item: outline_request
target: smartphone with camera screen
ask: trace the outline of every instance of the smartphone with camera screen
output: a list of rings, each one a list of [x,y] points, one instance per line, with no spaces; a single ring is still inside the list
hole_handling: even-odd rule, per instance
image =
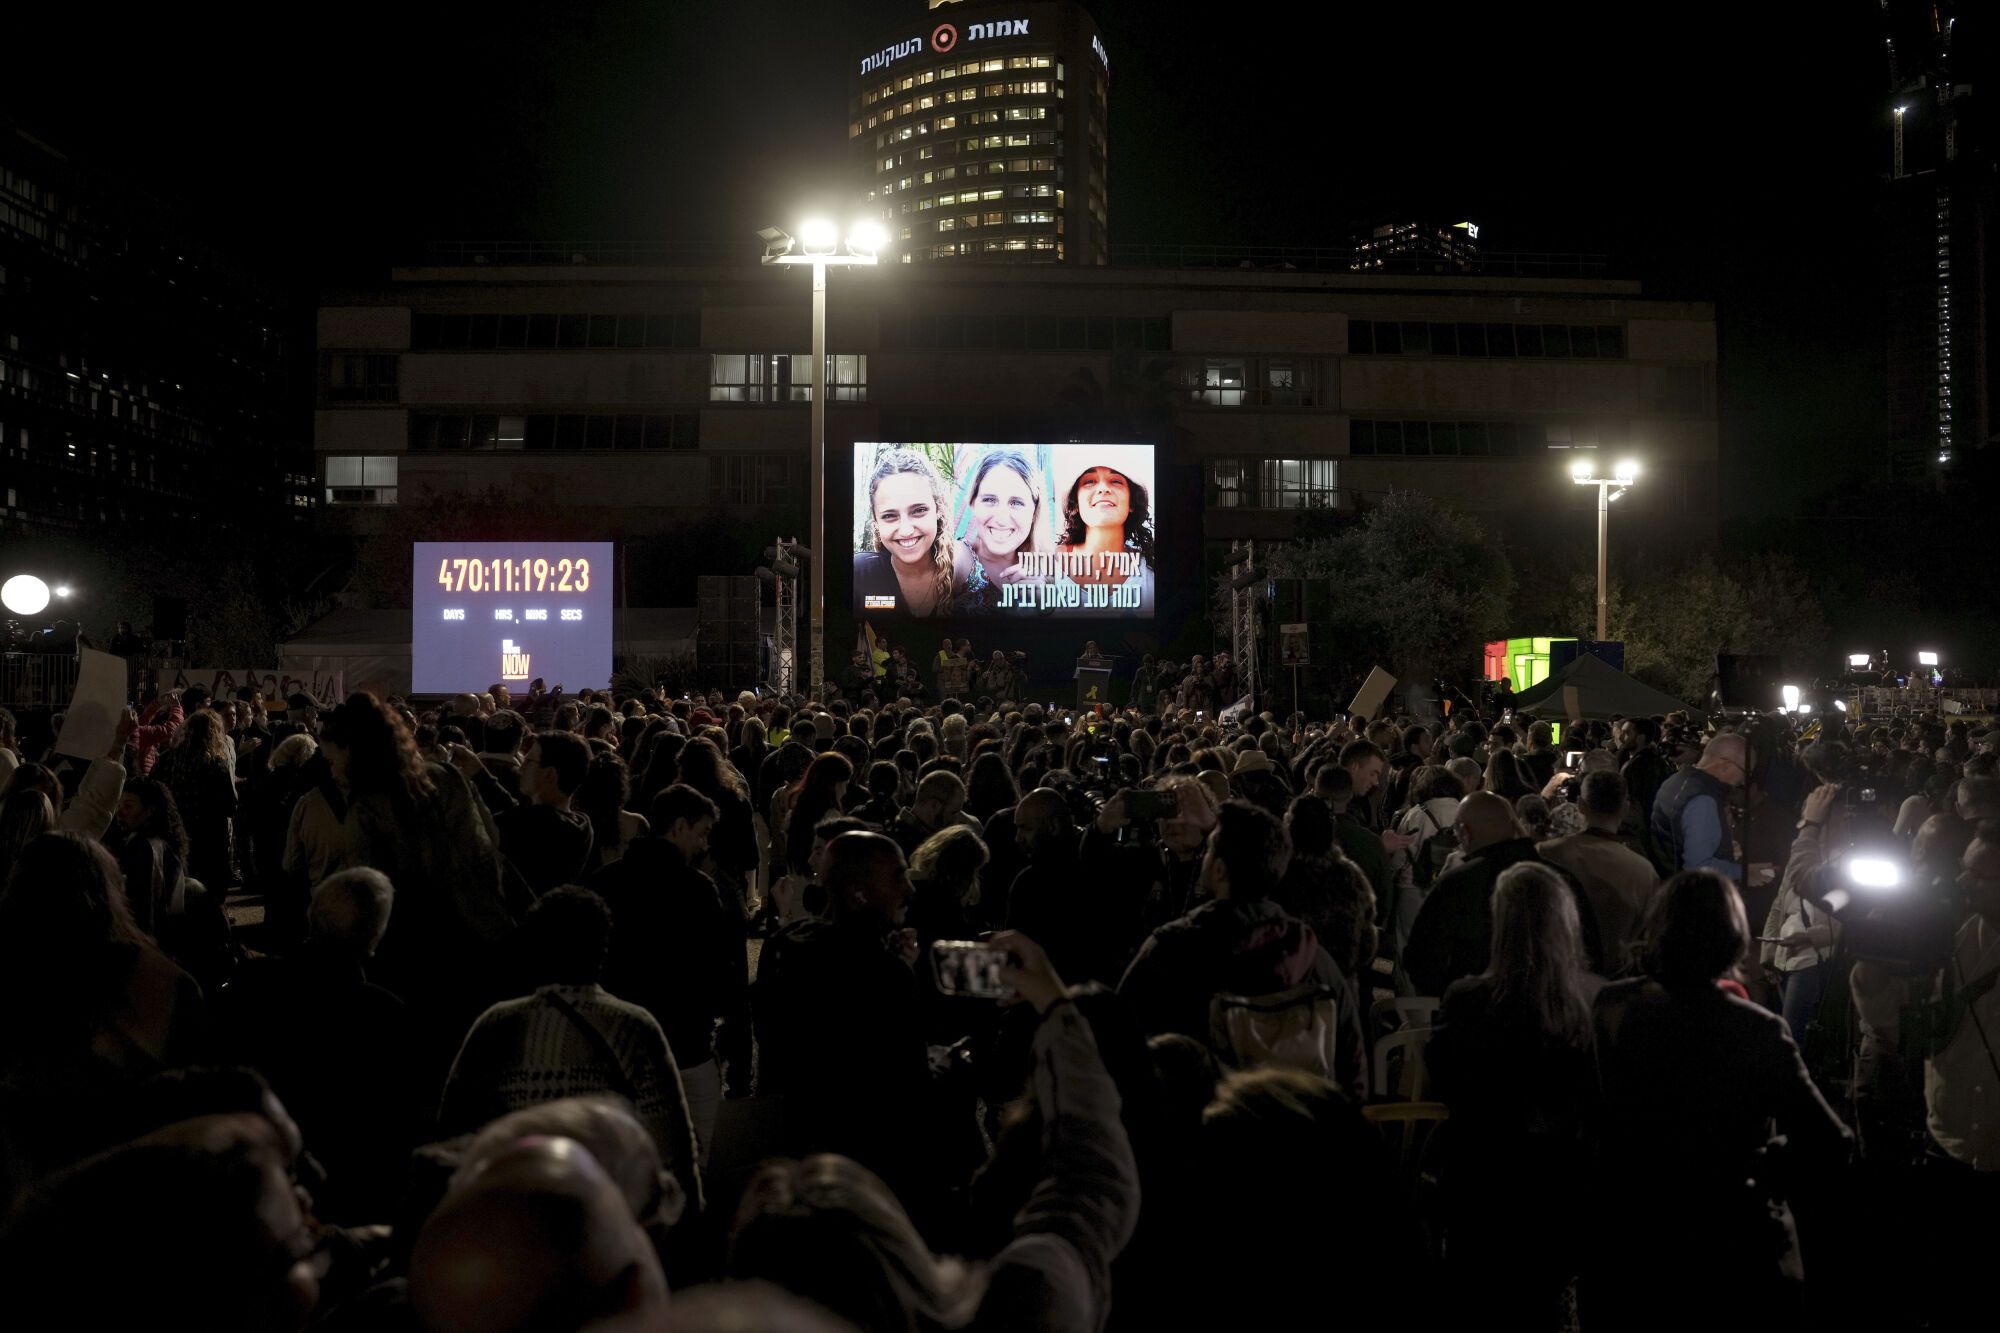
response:
[[[1583,766],[1583,753],[1579,751],[1570,751],[1565,754],[1564,765],[1566,771],[1573,773],[1580,772]]]
[[[1006,951],[974,941],[955,941],[939,940],[931,945],[931,966],[939,991],[947,995],[996,1000],[1011,997],[1015,992],[1000,979],[1000,972],[1010,961]]]
[[[1140,790],[1130,790],[1124,794],[1124,809],[1128,820],[1160,819],[1175,818],[1179,813],[1179,800],[1176,791]]]

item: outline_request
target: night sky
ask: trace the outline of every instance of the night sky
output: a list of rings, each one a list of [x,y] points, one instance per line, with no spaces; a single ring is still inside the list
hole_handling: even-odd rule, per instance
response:
[[[1786,513],[1840,467],[1877,465],[1883,424],[1875,196],[1890,159],[1875,0],[1814,4],[1519,4],[1238,8],[1095,0],[1112,64],[1112,241],[1342,245],[1354,227],[1389,212],[1481,221],[1489,249],[1598,249],[1655,293],[1716,299],[1723,323],[1724,514]],[[386,4],[357,0],[300,27],[271,5],[123,8],[86,23],[52,5],[9,16],[11,56],[0,111],[94,165],[138,179],[183,205],[224,248],[310,303],[322,285],[371,278],[432,239],[526,238],[745,248],[754,228],[845,197],[847,77],[874,37],[921,12],[921,0],[806,3]]]

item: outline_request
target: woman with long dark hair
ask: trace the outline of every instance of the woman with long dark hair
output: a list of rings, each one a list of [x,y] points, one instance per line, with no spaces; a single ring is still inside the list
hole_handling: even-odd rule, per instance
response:
[[[1485,770],[1485,790],[1501,796],[1512,806],[1523,797],[1537,792],[1532,779],[1521,759],[1510,750],[1497,748],[1489,758]]]
[[[1020,793],[1003,755],[994,750],[989,750],[975,757],[967,776],[967,798],[962,812],[983,822],[998,811],[1011,808],[1019,803]]]
[[[225,893],[240,882],[235,853],[234,823],[238,804],[233,745],[216,711],[202,707],[187,718],[179,742],[161,756],[151,775],[169,788],[189,838],[187,872],[216,893]]]
[[[525,904],[505,897],[497,837],[490,813],[463,776],[453,767],[424,760],[402,718],[368,692],[353,693],[329,714],[320,742],[334,780],[346,788],[347,867],[366,866],[388,874],[396,892],[396,910],[378,957],[388,985],[416,1007],[433,1009],[440,1039],[457,1022],[453,1041],[492,997],[503,949]]]
[[[0,1085],[7,1089],[6,1114],[0,1116],[0,1197],[12,1197],[20,1185],[120,1138],[111,1127],[129,1111],[128,1091],[160,1070],[188,1066],[206,1055],[208,1043],[201,992],[194,979],[172,962],[133,920],[117,863],[100,842],[76,832],[58,831],[41,835],[22,847],[0,898]]]
[[[1492,894],[1491,960],[1485,971],[1451,984],[1425,1055],[1439,1097],[1450,1106],[1452,1127],[1445,1167],[1448,1261],[1457,1272],[1449,1286],[1513,1328],[1563,1328],[1579,1267],[1587,1163],[1585,1123],[1595,1090],[1591,1006],[1599,981],[1587,971],[1575,898],[1563,880],[1546,866],[1529,862],[1501,872]]]
[[[1720,1307],[1769,1327],[1797,1326],[1804,1317],[1799,1298],[1803,1269],[1776,1165],[1773,1128],[1785,1137],[1786,1174],[1843,1161],[1852,1139],[1812,1081],[1783,1019],[1743,998],[1735,979],[1752,941],[1736,886],[1711,870],[1676,873],[1655,893],[1642,924],[1636,955],[1642,975],[1606,986],[1594,1006],[1601,1097],[1599,1183],[1610,1206],[1626,1205],[1610,1227],[1583,1292],[1586,1323],[1621,1329],[1684,1329],[1709,1320]]]
[[[1150,615],[1154,607],[1155,539],[1148,487],[1127,472],[1111,466],[1093,465],[1082,468],[1067,485],[1058,519],[1060,527],[1056,550],[1065,557],[1092,557],[1087,568],[1068,567],[1060,574],[1060,581],[1085,586],[1110,586],[1137,590],[1137,605],[1112,605],[1108,610]],[[1129,571],[1119,559],[1137,556],[1137,571]]]
[[[24,846],[41,835],[56,830],[57,824],[55,808],[41,789],[32,785],[26,785],[0,800],[0,887],[4,887],[11,865]]]
[[[853,587],[866,607],[870,598],[889,598],[888,607],[917,618],[952,614],[957,591],[955,575],[956,545],[950,530],[949,492],[929,459],[913,449],[895,448],[881,453],[868,481],[867,549],[853,557]]]
[[[808,876],[814,831],[822,817],[841,812],[846,792],[854,776],[854,767],[846,757],[830,751],[817,756],[793,787],[784,833],[786,869],[791,875]]]
[[[632,841],[648,834],[648,824],[644,817],[630,810],[630,785],[625,764],[616,750],[606,748],[593,755],[582,782],[572,797],[572,807],[588,817],[592,830],[592,848],[586,866],[586,874],[618,861]]]

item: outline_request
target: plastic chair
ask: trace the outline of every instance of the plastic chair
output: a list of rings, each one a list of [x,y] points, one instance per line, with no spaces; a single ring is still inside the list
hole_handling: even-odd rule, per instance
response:
[[[1434,1026],[1442,1002],[1439,998],[1391,995],[1376,997],[1371,1006],[1370,1013],[1372,1029],[1382,1032],[1411,1028],[1426,1028]]]
[[[1427,1026],[1398,1029],[1378,1039],[1373,1046],[1371,1093],[1376,1097],[1392,1101],[1421,1102],[1428,1092],[1428,1076],[1422,1053],[1433,1032]],[[1398,1057],[1396,1075],[1392,1083],[1391,1070],[1392,1058]]]
[[[1408,1170],[1416,1167],[1436,1127],[1449,1119],[1449,1110],[1445,1103],[1425,1101],[1372,1104],[1362,1107],[1364,1117],[1378,1128],[1397,1151],[1401,1164]]]

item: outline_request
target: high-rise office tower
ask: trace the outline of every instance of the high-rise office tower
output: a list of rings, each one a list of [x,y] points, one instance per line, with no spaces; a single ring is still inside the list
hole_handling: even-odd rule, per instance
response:
[[[1090,265],[1107,263],[1109,55],[1093,18],[1075,2],[1007,3],[1002,0],[933,0],[908,23],[867,43],[855,54],[849,128],[871,209],[878,211],[889,231],[889,262],[1018,262]]]
[[[1880,0],[1889,86],[1889,165],[1885,210],[1886,271],[1887,417],[1890,470],[1905,477],[1948,468],[1960,452],[1983,445],[1992,435],[1993,374],[1987,332],[1992,281],[1987,246],[1995,214],[1995,164],[1974,112],[1972,72],[1964,67],[1956,10],[1964,7],[1945,0]]]

